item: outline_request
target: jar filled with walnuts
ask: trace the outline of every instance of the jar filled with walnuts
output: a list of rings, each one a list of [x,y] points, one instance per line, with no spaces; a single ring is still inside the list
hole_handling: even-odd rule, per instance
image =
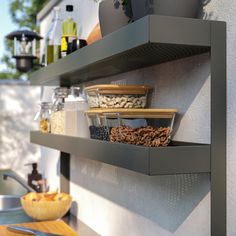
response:
[[[39,120],[39,130],[43,133],[50,133],[51,129],[50,121],[52,105],[50,102],[41,102],[40,106],[40,110],[36,115],[35,120]]]

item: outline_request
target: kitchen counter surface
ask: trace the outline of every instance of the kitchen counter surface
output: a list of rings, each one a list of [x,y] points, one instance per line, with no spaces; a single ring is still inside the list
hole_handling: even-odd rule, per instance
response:
[[[81,236],[101,236],[98,234],[85,224],[81,221],[76,218],[75,216],[68,214],[67,216],[63,218],[63,221],[69,225],[71,227]]]
[[[20,211],[8,212],[0,213],[0,225],[13,224],[23,223],[30,222],[35,222],[34,220],[30,218],[25,214],[23,210],[18,210]],[[68,214],[67,216],[63,217],[63,219],[62,220],[78,233],[81,236],[101,236],[98,234],[90,228],[85,224],[76,218],[75,216]]]
[[[14,172],[8,169],[4,169],[6,170],[0,170],[0,195],[14,195],[21,196],[27,193],[27,192],[19,183],[14,180],[10,178],[6,180],[3,179],[3,173],[5,172],[9,172],[14,173]],[[16,210],[9,212],[0,212],[0,225],[13,224],[31,222],[35,222],[35,221],[26,215],[22,209],[18,210]],[[76,218],[75,216],[68,214],[67,216],[63,217],[63,221],[73,228],[80,236],[99,236],[99,235],[85,224]]]

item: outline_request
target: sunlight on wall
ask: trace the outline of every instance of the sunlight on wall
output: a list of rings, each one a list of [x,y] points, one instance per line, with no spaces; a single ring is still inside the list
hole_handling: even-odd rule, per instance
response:
[[[26,179],[27,174],[31,172],[31,168],[23,165],[27,163],[38,162],[40,157],[40,148],[35,145],[30,144],[29,140],[30,130],[37,129],[37,122],[33,121],[36,112],[38,108],[38,105],[40,93],[40,87],[33,87],[25,85],[0,85],[0,104],[1,108],[0,117],[0,147],[1,145],[0,154],[0,169],[6,169],[10,168]]]

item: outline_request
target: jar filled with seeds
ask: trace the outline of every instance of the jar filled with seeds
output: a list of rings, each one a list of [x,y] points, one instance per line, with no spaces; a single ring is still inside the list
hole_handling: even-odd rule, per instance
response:
[[[69,89],[65,87],[59,87],[55,89],[54,88],[53,102],[51,120],[51,133],[58,134],[65,134],[65,114],[64,107],[65,99],[68,95],[69,91]]]
[[[125,85],[96,85],[94,86],[87,87],[86,86],[85,91],[87,95],[88,103],[90,108],[105,108],[103,109],[112,108],[116,109],[121,108],[127,109],[136,108],[145,108],[147,105],[147,100],[148,92],[149,92],[151,88],[147,86]]]
[[[102,114],[96,113],[90,113],[90,114],[86,112],[87,113],[88,123],[90,134],[90,138],[95,139],[101,140],[104,141],[109,141],[110,128],[109,127],[105,121],[104,116],[103,118]]]
[[[50,102],[42,102],[40,105],[40,111],[36,113],[35,120],[38,120],[39,122],[39,128],[40,132],[45,133],[50,133],[50,129],[51,125],[50,124],[50,120],[52,105]]]
[[[149,147],[161,147],[168,146],[171,140],[171,135],[173,127],[175,115],[178,111],[175,109],[101,109],[91,109],[86,112],[89,120],[89,126],[91,139],[92,138],[113,142],[117,142],[135,145],[139,145]]]

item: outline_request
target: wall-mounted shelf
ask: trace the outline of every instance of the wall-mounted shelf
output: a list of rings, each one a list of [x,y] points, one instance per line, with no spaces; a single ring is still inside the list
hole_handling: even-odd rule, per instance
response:
[[[160,16],[148,16],[119,30],[88,46],[81,49],[54,63],[31,74],[31,84],[37,85],[41,84],[56,85],[60,84],[66,86],[120,73],[177,59],[203,53],[210,50],[210,22],[194,19],[177,18]]]
[[[66,153],[78,154],[82,157],[88,158],[150,175],[167,174],[209,172],[211,176],[211,236],[226,236],[226,110],[226,22],[159,16],[147,16],[107,36],[91,45],[87,46],[56,62],[31,74],[31,84],[38,85],[58,85],[67,86],[125,72],[136,69],[203,53],[209,51],[211,58],[211,92],[210,96],[211,110],[211,145],[204,145],[179,143],[172,147],[157,149],[152,149],[121,144],[114,144],[103,142],[49,134],[45,135],[35,132],[31,132],[31,141],[41,145],[61,150],[63,166],[69,169],[69,162]],[[109,157],[105,152],[112,153]],[[70,176],[67,171],[66,177]]]
[[[77,156],[98,161],[127,169],[148,175],[178,174],[187,173],[197,173],[210,172],[210,145],[187,143],[173,142],[172,146],[156,148],[150,148],[139,146],[106,142],[97,140],[51,134],[43,134],[38,131],[31,131],[31,142],[37,144],[62,151],[63,152],[73,154]]]

